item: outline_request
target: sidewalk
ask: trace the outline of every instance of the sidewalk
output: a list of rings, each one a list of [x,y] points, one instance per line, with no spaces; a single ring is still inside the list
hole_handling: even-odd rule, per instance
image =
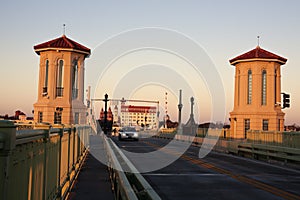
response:
[[[108,171],[107,166],[102,163],[91,154],[93,153],[89,153],[86,158],[86,159],[76,180],[68,198],[68,200],[79,200],[108,199],[106,200],[114,199],[113,193],[111,189],[111,184]],[[95,156],[107,156],[103,154],[103,143],[98,135],[90,135],[90,152],[95,152],[95,150],[101,154]]]

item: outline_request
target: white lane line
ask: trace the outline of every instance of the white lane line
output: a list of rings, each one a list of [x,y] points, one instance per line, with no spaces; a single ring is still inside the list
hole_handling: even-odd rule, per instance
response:
[[[145,148],[145,146],[132,146],[124,145],[119,146],[122,148],[129,148],[127,147],[132,148],[136,148],[134,147],[141,148]]]
[[[179,174],[175,173],[171,174],[157,173],[149,173],[145,174],[141,174],[144,176],[227,176],[224,174],[213,174],[209,173],[201,174],[194,174],[190,173],[186,174],[188,173]]]

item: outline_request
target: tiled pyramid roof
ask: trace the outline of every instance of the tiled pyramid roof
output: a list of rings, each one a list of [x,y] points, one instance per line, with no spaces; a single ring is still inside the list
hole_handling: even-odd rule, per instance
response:
[[[230,64],[234,65],[235,64],[242,61],[257,59],[266,60],[273,60],[282,64],[285,64],[287,60],[287,59],[270,52],[263,49],[258,46],[256,48],[250,51],[236,57],[230,60],[229,59]]]
[[[77,50],[89,55],[91,53],[90,49],[68,38],[64,35],[60,37],[34,46],[34,48],[35,52],[39,55],[41,50],[42,51],[47,49],[56,48],[61,48],[73,50]]]

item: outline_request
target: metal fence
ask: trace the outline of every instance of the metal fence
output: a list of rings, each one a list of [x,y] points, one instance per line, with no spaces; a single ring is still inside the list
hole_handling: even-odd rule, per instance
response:
[[[287,132],[267,131],[254,131],[252,130],[247,132],[247,141],[251,143],[259,144],[263,144],[270,145],[287,147],[292,148],[300,148],[300,132]]]
[[[0,121],[0,199],[31,199],[35,200],[48,199],[65,199],[76,176],[87,152],[87,148],[89,144],[89,134],[92,129],[88,126],[69,126],[59,125],[51,127],[50,125],[41,124],[34,127],[34,130],[17,130],[17,127],[10,121]]]
[[[196,131],[196,136],[199,137],[205,137],[208,133],[210,136],[211,137],[218,137],[222,138],[231,139],[230,130],[231,129],[226,129],[208,128],[197,128]],[[177,129],[175,128],[164,128],[166,129],[162,129],[158,132],[162,135],[165,134],[177,134]],[[191,135],[188,132],[184,131],[183,134],[186,135]]]
[[[288,132],[272,131],[250,130],[247,131],[247,138],[243,138],[237,139],[233,138],[231,134],[230,129],[223,129],[203,128],[198,128],[197,131],[196,138],[203,138],[207,136],[211,138],[218,138],[221,140],[230,140],[237,141],[242,140],[245,142],[247,142],[255,144],[261,144],[277,146],[292,148],[300,148],[300,132]],[[176,130],[172,129],[170,129],[168,133],[167,128],[166,130],[160,131],[159,134],[162,137],[173,138],[177,134]],[[189,134],[183,133],[183,135],[187,135]],[[198,139],[196,140],[200,140],[202,139]]]
[[[213,150],[221,152],[229,153],[252,158],[260,160],[275,161],[279,161],[285,163],[292,164],[299,167],[300,161],[300,132],[284,132],[248,131],[247,133],[248,139],[235,139],[223,137],[226,130],[216,129],[207,129],[207,132],[203,129],[198,129],[197,137],[185,135],[160,133],[154,136],[158,138],[179,140],[180,141],[193,143],[202,147],[203,142],[204,140],[203,135],[210,136],[206,140],[206,144],[214,144]],[[218,140],[215,143],[215,139],[219,136]]]

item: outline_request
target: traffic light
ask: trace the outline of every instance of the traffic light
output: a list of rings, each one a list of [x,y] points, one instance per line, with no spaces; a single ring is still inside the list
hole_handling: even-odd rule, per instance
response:
[[[285,108],[289,108],[290,106],[290,95],[285,93],[283,93],[283,110]]]

